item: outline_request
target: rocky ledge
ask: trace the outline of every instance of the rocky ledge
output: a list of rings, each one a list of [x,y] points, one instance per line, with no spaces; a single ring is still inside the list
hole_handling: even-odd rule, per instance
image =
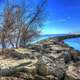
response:
[[[75,63],[71,59],[69,55],[66,60],[64,53],[66,52],[70,54],[71,54],[71,52],[75,53],[73,52],[79,53],[72,48],[67,45],[63,44],[58,44],[60,43],[56,41],[58,40],[52,39],[47,39],[49,40],[45,40],[41,42],[39,42],[34,45],[28,46],[28,47],[24,49],[25,48],[11,49],[6,49],[4,50],[4,54],[0,54],[0,80],[80,80],[80,76],[79,78],[80,72],[80,65],[79,61]],[[67,64],[66,62],[67,59]]]

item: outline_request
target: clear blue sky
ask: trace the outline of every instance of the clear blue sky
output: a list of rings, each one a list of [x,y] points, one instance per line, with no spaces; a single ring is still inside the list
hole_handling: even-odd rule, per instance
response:
[[[49,19],[47,21],[45,26],[46,26],[44,31],[46,32],[44,33],[52,33],[50,34],[57,33],[65,33],[63,34],[68,33],[77,33],[78,32],[79,34],[80,30],[80,0],[48,0],[48,7],[47,7],[49,15]]]
[[[80,0],[48,0],[48,5],[46,6],[47,12],[48,17],[46,22],[45,23],[43,30],[43,34],[59,34],[74,33],[79,33],[80,31]],[[4,2],[4,0],[0,0],[0,4],[1,6]],[[40,1],[39,0],[33,0],[35,4],[36,3]],[[0,11],[2,8],[3,7],[0,7]],[[17,0],[19,1],[21,0]]]

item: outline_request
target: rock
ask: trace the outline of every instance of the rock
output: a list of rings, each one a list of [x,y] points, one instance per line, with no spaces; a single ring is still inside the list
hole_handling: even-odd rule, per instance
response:
[[[44,76],[36,75],[35,76],[35,80],[46,80],[46,78]]]
[[[68,66],[69,66],[69,64],[65,64],[65,60],[64,59],[66,56],[63,55],[65,51],[69,51],[69,47],[66,48],[56,43],[56,41],[54,41],[51,39],[52,40],[47,40],[41,43],[37,43],[37,44],[30,46],[29,45],[29,49],[17,49],[11,50],[9,56],[12,56],[9,58],[1,60],[2,58],[0,60],[0,76],[13,76],[17,78],[19,78],[23,80],[64,80],[65,73],[66,71],[66,75],[65,79],[68,78],[69,80],[73,80],[70,78],[73,78],[75,80],[75,79],[74,75],[73,77],[71,71]],[[79,78],[78,74],[79,75],[80,75],[78,70],[77,78],[78,80]],[[17,60],[15,59],[13,58],[17,58]],[[77,67],[79,71],[79,69],[77,66],[76,69]],[[6,51],[7,53],[9,52],[7,51]],[[77,73],[74,71],[73,71],[73,72]]]
[[[67,63],[71,62],[71,56],[69,52],[65,51],[64,54],[64,59],[65,63]]]
[[[18,49],[14,49],[14,52],[11,53],[11,55],[15,56],[21,59],[28,58],[32,55],[32,53],[29,49],[25,48],[27,49],[19,48]]]
[[[42,59],[41,57],[38,63],[38,71],[39,75],[45,76],[50,75],[58,76],[57,77],[58,79],[62,78],[65,72],[66,68],[64,61],[64,59],[60,58],[62,59],[57,59],[53,61],[53,59],[52,61],[49,57],[43,56],[42,55]]]
[[[69,50],[69,48],[65,48],[59,45],[54,45],[50,48],[53,50],[60,51]]]
[[[24,80],[34,80],[34,76],[32,74],[24,72],[19,72],[14,75],[15,76],[19,78],[22,78]]]
[[[42,52],[43,53],[51,53],[51,50],[49,48],[45,49],[43,47]]]
[[[50,54],[49,56],[54,58],[55,59],[56,59],[62,56],[63,54],[64,53],[60,53],[58,54]]]
[[[38,66],[40,67],[38,69],[39,75],[44,76],[48,75],[48,68],[47,70],[48,66],[46,64],[42,64]]]
[[[55,80],[55,77],[52,75],[47,75],[46,78],[46,80]]]
[[[26,71],[26,68],[24,67],[18,67],[25,64],[28,65],[25,63],[23,63],[14,67],[10,67],[8,68],[4,67],[6,68],[0,70],[0,76],[10,76],[14,74],[18,71]]]
[[[53,68],[49,66],[50,64],[51,62],[52,64],[52,60],[49,58],[45,56],[43,56],[39,59],[38,66],[38,73],[43,76],[45,76],[51,73],[52,73],[52,69],[49,68]]]
[[[0,80],[23,80],[25,79],[14,77],[0,77]]]
[[[26,65],[25,69],[28,70],[26,72],[34,75],[38,73],[37,72],[36,66],[27,67]]]
[[[28,79],[29,75],[25,72],[16,72],[13,76],[24,79]]]
[[[41,55],[41,53],[37,52],[32,52],[32,55],[36,57],[42,56]]]
[[[41,48],[42,45],[40,44],[34,44],[36,45],[32,45],[31,49],[36,50],[34,51],[40,52]]]
[[[4,52],[6,52],[2,55],[5,55],[5,58],[10,57],[8,58],[19,59],[29,58],[30,55],[32,55],[32,51],[31,53],[30,49],[24,48],[26,49],[22,48],[18,48],[16,49],[10,49],[12,50],[8,49],[5,49]]]
[[[47,46],[49,45],[52,45],[54,43],[51,41],[44,41],[40,43]]]
[[[71,65],[67,68],[69,69],[66,71],[66,78],[68,78],[68,80],[80,80],[80,66],[76,67],[78,66]]]
[[[18,71],[28,71],[26,72],[35,74],[36,72],[36,64],[38,60],[37,58],[33,59],[28,59],[16,60],[18,61],[14,60],[10,60],[12,59],[6,60],[8,59],[0,61],[1,64],[0,66],[0,75],[7,76],[11,75]],[[2,65],[3,63],[3,66],[1,66]]]

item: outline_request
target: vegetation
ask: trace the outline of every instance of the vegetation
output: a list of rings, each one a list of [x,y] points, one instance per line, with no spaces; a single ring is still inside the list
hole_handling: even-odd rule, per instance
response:
[[[40,30],[43,24],[45,16],[44,14],[45,10],[44,11],[47,0],[43,0],[43,1],[36,5],[36,7],[30,7],[31,5],[31,3],[29,3],[29,0],[26,0],[26,3],[25,0],[22,0],[21,4],[16,4],[18,3],[12,4],[7,0],[5,1],[7,2],[3,5],[5,5],[5,10],[4,8],[3,13],[0,13],[3,15],[0,15],[1,19],[0,30],[0,44],[2,45],[2,49],[9,47],[15,48],[22,47],[26,47],[27,43],[31,42],[31,41],[39,35],[41,31]]]
[[[59,40],[63,40],[73,38],[79,38],[80,36],[80,34],[67,34],[67,35],[54,37],[52,38]]]

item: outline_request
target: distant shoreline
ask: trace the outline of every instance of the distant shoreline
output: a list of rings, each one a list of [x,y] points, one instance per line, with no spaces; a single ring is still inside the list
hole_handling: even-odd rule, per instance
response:
[[[80,34],[65,34],[67,35],[60,36],[56,36],[50,37],[36,42],[42,42],[42,41],[51,39],[58,40],[64,40],[74,38],[79,38],[80,36]],[[41,36],[42,36],[42,35],[41,34]]]
[[[51,36],[45,39],[43,39],[39,41],[38,40],[35,44],[39,43],[50,40],[50,39],[54,40],[58,41],[56,40],[63,41],[69,39],[73,39],[80,38],[80,34],[65,34],[67,35],[57,36],[52,36],[54,37]],[[79,51],[80,53],[80,50],[76,49],[72,46],[64,42],[65,45],[69,45],[67,46],[70,47],[74,49],[75,50]],[[34,45],[34,44],[33,43],[33,45]]]

